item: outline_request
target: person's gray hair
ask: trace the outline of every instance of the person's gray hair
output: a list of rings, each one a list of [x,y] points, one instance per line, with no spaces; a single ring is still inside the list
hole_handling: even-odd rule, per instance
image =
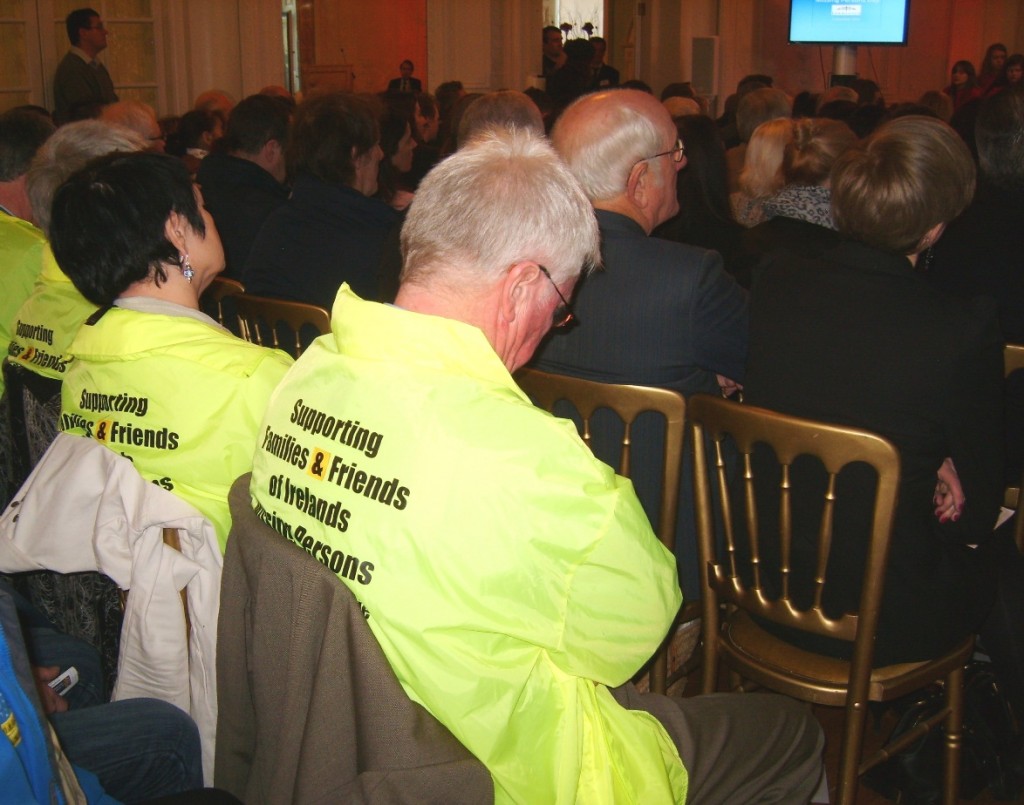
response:
[[[119,101],[105,106],[101,111],[98,119],[103,122],[124,127],[138,133],[144,138],[148,140],[154,128],[159,130],[156,113],[152,106],[142,101],[129,99],[124,101]]]
[[[460,121],[457,134],[457,142],[462,146],[487,129],[499,127],[527,130],[539,135],[545,135],[544,122],[539,109],[530,97],[521,92],[513,90],[502,90],[489,93],[477,98],[469,104]]]
[[[790,99],[783,91],[773,88],[762,88],[753,91],[743,96],[738,103],[736,111],[736,123],[738,136],[742,142],[748,142],[759,125],[767,121],[779,118],[787,118],[791,117],[792,105]]]
[[[26,190],[37,225],[49,237],[51,205],[56,190],[66,179],[93,159],[114,152],[131,152],[144,150],[149,143],[138,134],[126,128],[97,120],[85,120],[64,125],[57,130],[38,152],[26,177]]]
[[[516,263],[529,260],[545,266],[556,283],[561,283],[600,263],[599,235],[594,211],[575,180],[546,140],[528,131],[513,129],[492,129],[477,136],[472,142],[436,166],[420,184],[401,233],[403,264],[401,282],[422,285],[438,283],[455,288],[491,284]]]
[[[606,104],[600,126],[590,124],[586,125],[574,120],[573,108],[580,104],[593,103],[596,96],[585,96],[569,106],[555,125],[551,138],[557,152],[562,157],[590,200],[594,202],[615,198],[625,192],[630,173],[636,163],[664,149],[663,136],[655,123],[642,112],[628,104]],[[609,94],[633,92],[637,90],[611,90]]]

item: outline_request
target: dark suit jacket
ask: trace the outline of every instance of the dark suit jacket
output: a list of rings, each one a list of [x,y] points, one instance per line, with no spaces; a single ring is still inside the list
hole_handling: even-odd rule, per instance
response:
[[[418,93],[422,91],[422,85],[420,79],[412,77],[408,78],[409,86],[408,93]],[[402,92],[401,88],[403,79],[401,77],[390,80],[387,92]]]
[[[218,631],[218,734],[214,782],[246,802],[479,803],[494,801],[491,774],[434,718],[405,694],[365,620],[357,600],[335,574],[260,521],[251,508],[248,473],[234,483],[230,496],[233,524],[224,563]]]
[[[774,253],[785,250],[798,257],[815,257],[839,244],[840,237],[836,231],[820,225],[785,216],[776,216],[769,220],[743,231],[739,238],[738,246],[731,256],[730,271],[740,284],[747,288],[751,287],[754,276],[765,263],[769,261]]]
[[[927,267],[926,276],[933,285],[965,299],[981,296],[991,299],[997,306],[1002,335],[1008,343],[1024,344],[1024,190],[1003,190],[982,184],[969,208],[950,225],[934,247],[931,259],[921,259]],[[1006,477],[1015,483],[1019,482],[1024,465],[1024,371],[1010,377],[1006,384]]]
[[[101,106],[118,101],[111,78],[105,66],[99,62],[94,66],[84,60],[74,52],[68,52],[58,65],[54,78],[55,120],[59,125],[76,120],[95,116]]]
[[[332,184],[306,174],[297,177],[291,198],[268,216],[251,248],[242,279],[248,293],[315,304],[331,311],[339,286],[346,281],[361,298],[375,300],[380,292],[381,266],[388,243],[395,249],[398,240],[389,240],[389,234],[402,222],[399,214],[381,200],[367,197],[350,187]]]
[[[742,382],[747,350],[747,295],[724,271],[718,253],[647,236],[640,225],[623,215],[597,210],[605,269],[593,273],[578,283],[574,304],[579,323],[567,332],[555,331],[539,349],[534,365],[543,370],[602,382],[635,384],[671,388],[686,396],[698,392],[718,393],[716,372]],[[655,524],[658,498],[650,491],[660,484],[660,457],[653,448],[661,440],[661,428],[645,430],[639,424],[635,436],[633,481],[648,515]],[[689,466],[683,472],[676,553],[685,597],[699,597]],[[594,440],[595,453],[607,461],[618,434],[598,427]]]
[[[1001,347],[992,306],[965,304],[930,287],[904,257],[895,256],[850,241],[814,260],[783,256],[759,274],[751,294],[750,356],[746,375],[745,402],[782,412],[871,430],[891,440],[901,451],[901,483],[875,657],[882,663],[922,660],[944,650],[976,628],[991,599],[988,560],[1001,496],[1000,429]],[[872,479],[856,467],[842,475],[836,516],[835,555],[828,572],[840,582],[824,607],[834,614],[853,609],[859,596]],[[953,457],[967,498],[962,518],[956,523],[939,524],[932,511],[936,472],[946,456]],[[814,523],[822,502],[800,496],[794,506],[794,519]],[[818,466],[794,469],[794,486],[824,477]],[[809,545],[797,539],[795,563],[805,570],[814,563]],[[760,517],[764,538],[777,545],[774,509]],[[835,655],[841,653],[834,641],[792,640]],[[779,565],[769,549],[765,566]],[[964,546],[979,543],[977,551]]]
[[[287,201],[290,189],[275,180],[273,176],[254,162],[222,153],[212,153],[202,160],[198,169],[197,182],[201,187],[205,205],[213,217],[224,247],[226,262],[225,276],[240,280],[253,242],[267,217]]]

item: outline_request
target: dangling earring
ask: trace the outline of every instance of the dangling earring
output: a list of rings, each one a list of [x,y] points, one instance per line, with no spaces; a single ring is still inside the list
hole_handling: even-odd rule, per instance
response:
[[[186,252],[179,257],[179,265],[183,275],[186,280],[191,283],[195,272],[190,263],[190,259],[188,253]]]

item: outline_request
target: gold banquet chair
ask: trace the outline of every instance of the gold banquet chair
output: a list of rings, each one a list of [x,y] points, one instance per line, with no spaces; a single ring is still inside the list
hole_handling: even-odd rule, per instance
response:
[[[1024,477],[1014,486],[1005,487],[1003,504],[1006,508],[1018,510],[1014,525],[1014,537],[1018,550],[1024,553],[1024,512],[1019,511],[1021,500],[1021,490],[1024,486]],[[1004,348],[1004,380],[1009,379],[1010,375],[1019,370],[1024,369],[1024,345],[1006,344]]]
[[[231,329],[234,323],[230,314],[230,303],[225,304],[225,300],[243,294],[245,289],[241,282],[225,277],[217,276],[211,282],[203,294],[201,300],[201,309],[214,318],[224,327]]]
[[[595,412],[601,409],[610,409],[623,421],[624,427],[617,472],[630,478],[632,453],[631,428],[638,416],[649,411],[661,414],[665,421],[661,504],[656,532],[660,540],[670,552],[674,552],[676,521],[685,429],[685,399],[677,392],[661,388],[603,383],[529,369],[524,369],[516,374],[515,380],[537,406],[553,413],[557,403],[563,400],[573,404],[582,419],[582,439],[591,448],[591,421]],[[664,694],[669,683],[667,665],[668,647],[664,646],[657,654],[651,672],[651,691]],[[682,622],[699,617],[698,601],[683,606]]]
[[[945,729],[944,803],[957,803],[963,716],[963,667],[973,651],[973,635],[943,656],[925,662],[875,667],[872,662],[893,520],[898,497],[900,454],[890,442],[869,432],[802,419],[705,395],[695,395],[687,404],[695,453],[695,493],[701,562],[707,573],[703,613],[704,658],[702,691],[715,691],[719,659],[723,659],[738,690],[745,690],[739,678],[810,703],[845,707],[836,803],[855,803],[860,775],[941,724]],[[843,466],[862,461],[878,473],[870,537],[858,611],[831,620],[823,611],[836,498],[836,477]],[[800,586],[792,575],[793,489],[790,468],[797,456],[817,456],[829,475],[818,534],[811,609],[800,609],[793,599],[791,586]],[[939,713],[866,759],[861,758],[867,703],[889,701],[939,680],[945,681],[945,706]],[[766,552],[758,533],[753,454],[755,443],[771,446],[782,469],[778,491],[779,523],[780,597],[770,600],[764,586],[765,572],[759,564]],[[854,644],[851,661],[845,661],[799,649],[762,629],[753,617]],[[728,436],[735,442],[743,463],[742,491],[731,488],[722,459],[722,441]],[[718,516],[725,533],[725,552],[716,554],[711,484],[716,483],[722,503]],[[751,561],[746,568],[736,552],[741,538],[747,539]],[[705,438],[710,438],[715,453],[712,470],[705,459]],[[738,528],[736,519],[742,516],[745,528]]]
[[[325,309],[314,305],[246,294],[234,297],[243,338],[251,343],[281,349],[298,359],[311,339],[311,330],[316,331],[314,337],[330,332],[330,315]],[[292,335],[295,339],[289,344],[284,342]]]

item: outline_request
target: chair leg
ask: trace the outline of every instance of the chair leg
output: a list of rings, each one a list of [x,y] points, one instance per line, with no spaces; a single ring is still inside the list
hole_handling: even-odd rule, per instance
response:
[[[943,793],[943,805],[955,805],[959,800],[959,784],[963,727],[964,689],[963,691],[964,669],[962,666],[951,671],[946,680],[946,704],[950,710],[945,721],[945,747]]]
[[[848,700],[845,709],[845,717],[840,749],[840,756],[836,802],[840,805],[852,805],[856,803],[859,784],[859,768],[867,711],[867,704],[864,700],[858,703]]]

